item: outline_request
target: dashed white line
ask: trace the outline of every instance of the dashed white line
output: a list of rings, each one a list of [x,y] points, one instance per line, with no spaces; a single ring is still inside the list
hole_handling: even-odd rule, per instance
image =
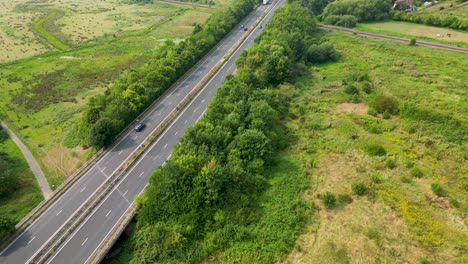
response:
[[[184,123],[185,124],[189,121],[187,120],[185,120]]]
[[[81,245],[82,246],[87,242],[88,238],[86,238]]]
[[[109,212],[104,216],[108,217],[108,216],[111,212],[113,210],[109,210]]]
[[[167,148],[168,144],[165,144],[164,148]]]
[[[103,171],[107,168],[105,167],[104,167],[100,170]]]
[[[134,139],[135,141],[138,137],[138,135],[134,137]]]
[[[61,214],[62,210],[61,210],[55,215],[57,216]]]
[[[176,131],[174,135],[177,135],[178,133],[178,131]]]
[[[144,172],[143,172],[137,177],[139,177],[143,176]]]
[[[159,117],[162,113],[161,110],[158,114]]]
[[[35,238],[34,236],[27,244],[29,245]]]
[[[121,155],[123,151],[122,149],[121,151],[119,151],[118,155]]]
[[[86,186],[84,187],[80,190],[80,193],[84,191],[86,188]]]
[[[154,157],[153,160],[154,162],[158,157],[158,155]]]
[[[203,103],[205,102],[205,99],[204,99],[200,102]]]
[[[124,196],[125,196],[126,193],[127,195],[128,189],[121,195]]]

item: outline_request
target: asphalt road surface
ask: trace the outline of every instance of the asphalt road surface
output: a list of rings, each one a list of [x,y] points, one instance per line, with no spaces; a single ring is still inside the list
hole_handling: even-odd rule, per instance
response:
[[[142,121],[148,126],[141,132],[130,131],[98,162],[84,175],[21,235],[0,254],[0,263],[28,263],[46,243],[102,185],[109,176],[116,172],[119,168],[145,140],[158,125],[196,85],[241,37],[245,32],[240,29],[236,29],[216,49],[212,54],[208,57],[185,79],[154,108]],[[252,45],[254,40],[260,33],[262,29],[255,29],[250,36],[187,107],[136,164],[110,194],[68,239],[48,262],[55,263],[84,263],[127,209],[136,195],[144,189],[151,173],[157,166],[162,165],[169,156],[174,146],[187,127],[195,123],[203,114],[209,102],[225,77],[235,71],[235,60],[242,50]],[[251,27],[255,20],[261,16],[268,6],[262,5],[242,22],[246,27]],[[271,11],[261,24],[265,24],[271,16]],[[284,2],[280,0],[273,10]]]

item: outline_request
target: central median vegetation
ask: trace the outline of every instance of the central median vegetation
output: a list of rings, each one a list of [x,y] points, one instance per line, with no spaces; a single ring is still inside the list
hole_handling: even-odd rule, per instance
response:
[[[126,73],[110,88],[103,94],[90,99],[84,111],[78,134],[85,145],[91,145],[100,147],[109,145],[119,133],[155,100],[160,96],[178,79],[192,67],[206,54],[248,14],[253,10],[257,2],[253,0],[242,0],[235,3],[225,11],[212,15],[203,25],[196,25],[191,36],[177,44],[169,40],[163,45],[151,60],[141,67]]]
[[[309,75],[307,65],[313,62],[323,62],[338,57],[332,46],[322,42],[318,36],[314,17],[310,9],[302,7],[295,2],[277,10],[254,46],[242,53],[237,62],[238,70],[234,76],[229,76],[219,89],[203,118],[195,125],[187,130],[164,167],[158,168],[150,178],[150,182],[143,196],[137,199],[136,229],[119,258],[109,261],[120,263],[230,262],[235,263],[273,263],[284,257],[293,247],[306,217],[314,206],[304,201],[301,195],[309,186],[307,177],[298,163],[281,155],[282,150],[290,144],[289,134],[280,121],[288,115],[289,102],[296,92],[291,84],[299,77]]]

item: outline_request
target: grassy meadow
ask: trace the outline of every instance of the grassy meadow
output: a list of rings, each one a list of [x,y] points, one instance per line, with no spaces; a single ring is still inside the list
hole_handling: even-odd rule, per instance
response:
[[[18,181],[15,190],[0,199],[0,215],[9,219],[11,219],[15,222],[18,222],[38,204],[43,200],[43,197],[40,188],[23,155],[17,146],[4,130],[0,126],[0,153],[7,153],[10,161],[8,169],[12,169],[14,174]],[[8,168],[0,168],[3,171]]]
[[[294,249],[283,262],[288,263],[467,263],[467,231],[468,189],[467,140],[468,130],[468,77],[463,70],[468,68],[467,54],[407,45],[399,43],[336,32],[327,33],[327,38],[342,55],[338,62],[312,67],[311,78],[304,78],[296,84],[298,91],[293,102],[289,119],[286,123],[294,142],[286,155],[299,162],[309,179],[310,189],[303,194],[303,199],[316,205],[315,210],[311,213]],[[389,102],[398,106],[399,111],[379,113],[375,110]],[[335,195],[335,204],[328,209],[323,203],[326,191]],[[393,98],[383,101],[378,98]]]
[[[450,1],[440,1],[436,4],[432,6],[424,8],[425,7],[419,7],[416,12],[423,13],[431,13],[437,15],[453,15],[458,17],[461,18],[467,19],[468,17],[468,4],[467,2],[461,3],[458,1],[448,0]]]
[[[381,22],[358,23],[354,29],[370,32],[390,35],[403,37],[420,39],[429,41],[455,45],[462,47],[468,47],[468,34],[466,31],[456,30],[446,28],[430,26],[406,22],[396,21],[385,21]]]
[[[3,64],[0,69],[0,110],[2,115],[6,115],[17,128],[31,150],[43,166],[50,185],[58,186],[66,177],[71,174],[93,153],[91,149],[82,149],[75,137],[75,126],[80,118],[82,109],[91,96],[104,92],[124,70],[143,64],[166,39],[182,40],[191,33],[196,22],[200,23],[206,20],[215,10],[158,2],[150,5],[135,5],[135,10],[130,9],[126,14],[136,17],[138,8],[145,8],[147,20],[141,22],[137,28],[113,34],[106,34],[76,48],[66,51],[52,51],[42,55]],[[127,19],[120,18],[123,24]],[[69,43],[56,36],[64,43]],[[44,22],[43,27],[47,27]]]

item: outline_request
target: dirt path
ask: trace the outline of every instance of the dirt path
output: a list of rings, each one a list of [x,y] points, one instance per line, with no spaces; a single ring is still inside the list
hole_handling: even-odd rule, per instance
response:
[[[392,36],[383,34],[371,33],[363,31],[354,30],[352,29],[334,26],[319,24],[318,27],[321,28],[325,29],[345,32],[350,33],[355,33],[361,35],[379,38],[394,40],[409,43],[410,39],[399,37]],[[432,42],[425,41],[421,40],[417,40],[416,45],[426,46],[444,49],[464,52],[468,52],[468,49],[466,48],[443,44]]]
[[[49,186],[47,181],[39,165],[29,150],[13,132],[1,121],[0,120],[1,125],[9,135],[11,138],[19,148],[23,154],[31,170],[35,176],[38,182],[42,192],[43,195],[47,200],[53,193]]]

